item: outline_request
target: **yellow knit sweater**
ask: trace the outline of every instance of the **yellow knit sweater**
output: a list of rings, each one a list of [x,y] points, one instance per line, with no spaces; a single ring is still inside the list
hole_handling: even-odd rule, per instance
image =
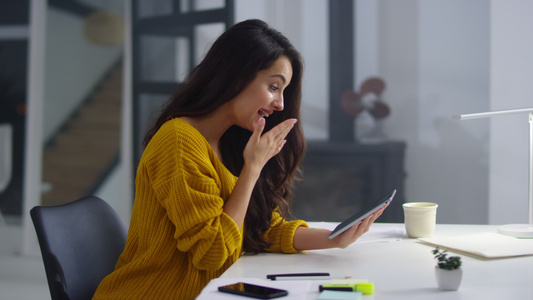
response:
[[[137,171],[135,201],[126,246],[118,261],[114,271],[101,282],[93,299],[194,299],[211,279],[218,277],[238,259],[242,253],[243,235],[234,221],[222,211],[224,203],[229,197],[237,180],[217,158],[209,144],[197,130],[186,122],[178,118],[166,122],[154,136],[144,152]],[[308,225],[303,221],[284,221],[278,213],[274,212],[271,222],[272,226],[266,235],[273,245],[266,251],[292,253],[297,252],[293,246],[293,236],[297,227]]]

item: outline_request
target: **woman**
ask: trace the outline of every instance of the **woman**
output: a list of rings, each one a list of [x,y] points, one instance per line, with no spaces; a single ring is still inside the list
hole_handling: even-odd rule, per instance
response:
[[[219,276],[240,257],[243,251],[255,253],[263,251],[293,253],[303,250],[348,246],[361,236],[381,213],[376,213],[334,239],[328,239],[329,230],[311,230],[303,220],[286,221],[293,185],[306,146],[301,126],[298,122],[301,93],[302,64],[300,55],[283,35],[260,20],[247,20],[233,26],[219,37],[200,64],[192,70],[185,84],[171,99],[145,137],[145,149],[138,168],[136,180],[136,195],[126,246],[113,272],[101,282],[94,299],[193,299],[210,280]]]

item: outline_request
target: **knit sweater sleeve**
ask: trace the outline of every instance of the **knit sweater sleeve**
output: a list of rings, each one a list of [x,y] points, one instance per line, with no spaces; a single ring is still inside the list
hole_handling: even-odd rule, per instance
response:
[[[274,211],[272,215],[271,223],[270,228],[265,234],[266,239],[272,243],[269,248],[264,251],[271,252],[296,253],[301,251],[295,249],[293,245],[293,240],[296,229],[301,226],[305,227],[309,227],[305,221],[301,220],[287,221],[280,216],[279,212]]]
[[[189,253],[193,265],[200,270],[218,270],[230,256],[242,246],[242,233],[236,224],[223,210],[224,201],[230,194],[236,179],[221,165],[212,162],[217,161],[211,148],[199,133],[189,126],[182,126],[178,129],[174,126],[165,124],[152,139],[151,155],[146,164],[147,176],[149,177],[158,200],[165,209],[168,217],[175,226],[174,236],[178,250]]]

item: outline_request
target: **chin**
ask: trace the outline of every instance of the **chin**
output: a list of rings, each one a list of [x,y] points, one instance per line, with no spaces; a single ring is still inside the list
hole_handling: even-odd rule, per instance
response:
[[[236,125],[239,127],[253,133],[254,128],[254,124],[246,124],[246,126]]]

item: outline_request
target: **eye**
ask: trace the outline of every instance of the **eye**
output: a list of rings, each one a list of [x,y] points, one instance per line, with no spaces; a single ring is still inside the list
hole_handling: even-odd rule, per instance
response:
[[[278,86],[272,85],[271,84],[270,89],[275,92],[276,91],[280,88],[276,87]]]

